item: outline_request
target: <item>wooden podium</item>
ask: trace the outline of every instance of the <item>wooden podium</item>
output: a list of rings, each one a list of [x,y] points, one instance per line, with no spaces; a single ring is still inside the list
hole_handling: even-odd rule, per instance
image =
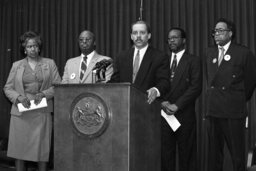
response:
[[[54,114],[54,170],[57,171],[160,171],[161,153],[161,145],[160,120],[161,122],[160,106],[157,101],[150,105],[147,102],[147,95],[134,88],[128,83],[120,84],[87,84],[82,85],[78,84],[55,85]]]

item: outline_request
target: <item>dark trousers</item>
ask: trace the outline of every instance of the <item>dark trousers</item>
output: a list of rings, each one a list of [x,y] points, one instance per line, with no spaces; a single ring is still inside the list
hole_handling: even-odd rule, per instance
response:
[[[166,119],[162,118],[161,142],[161,171],[175,171],[176,167],[176,146],[177,144],[178,153],[179,159],[178,157],[179,164],[178,169],[179,167],[179,171],[196,171],[196,124],[195,122],[191,122],[186,124],[182,124],[180,128],[175,132],[173,132],[173,131],[165,120]]]
[[[209,152],[208,171],[222,171],[223,169],[223,161],[224,157],[223,156],[224,142],[226,142],[228,149],[229,149],[232,160],[233,166],[233,171],[245,171],[245,166],[246,168],[245,161],[245,118],[240,119],[231,119],[221,118],[209,117]]]

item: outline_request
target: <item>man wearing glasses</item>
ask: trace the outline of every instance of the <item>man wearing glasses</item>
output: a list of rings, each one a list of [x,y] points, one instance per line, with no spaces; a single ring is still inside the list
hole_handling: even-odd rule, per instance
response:
[[[245,122],[247,114],[246,111],[246,102],[251,98],[256,82],[256,61],[255,57],[249,49],[243,46],[238,45],[233,42],[235,31],[234,24],[226,19],[219,19],[217,22],[213,31],[213,37],[217,46],[208,49],[206,55],[206,65],[205,69],[207,94],[206,97],[207,103],[206,110],[207,108],[206,114],[209,121],[209,166],[208,171],[222,171],[223,163],[223,153],[224,141],[226,143],[231,155],[234,171],[245,171]]]
[[[109,57],[98,54],[95,50],[96,46],[96,41],[95,36],[91,31],[87,30],[86,30],[82,32],[81,32],[79,36],[78,41],[81,53],[81,55],[77,57],[69,59],[66,63],[62,80],[62,83],[67,84],[82,84],[100,82],[107,82],[110,78],[113,72],[112,61],[113,60]],[[98,77],[97,76],[99,72],[103,72]],[[95,70],[96,76],[94,73]]]

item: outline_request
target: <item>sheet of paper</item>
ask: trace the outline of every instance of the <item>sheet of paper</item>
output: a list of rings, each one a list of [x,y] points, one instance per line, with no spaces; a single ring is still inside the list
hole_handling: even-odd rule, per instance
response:
[[[161,109],[161,114],[165,119],[174,132],[182,125],[180,123],[174,115],[168,115],[162,110]]]
[[[30,101],[31,105],[30,108],[26,108],[20,103],[17,104],[19,112],[23,112],[37,109],[45,107],[47,107],[47,101],[45,97],[44,97],[40,103],[36,105],[34,102],[34,100],[32,100]]]

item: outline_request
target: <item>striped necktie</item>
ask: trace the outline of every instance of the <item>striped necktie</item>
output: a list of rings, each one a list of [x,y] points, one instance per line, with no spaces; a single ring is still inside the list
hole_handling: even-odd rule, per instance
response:
[[[224,57],[224,52],[225,50],[222,45],[220,48],[219,46],[220,54],[220,55],[218,59],[218,65],[219,67]]]
[[[84,55],[83,60],[81,64],[80,76],[80,80],[82,80],[86,71],[87,67],[87,56],[85,56]]]
[[[172,63],[170,71],[171,69],[171,76],[170,80],[172,83],[172,81],[174,77],[175,72],[177,65],[177,57],[175,53]]]
[[[133,82],[135,82],[136,76],[139,69],[140,55],[140,53],[138,49],[136,56],[135,57],[135,58],[133,66]]]

